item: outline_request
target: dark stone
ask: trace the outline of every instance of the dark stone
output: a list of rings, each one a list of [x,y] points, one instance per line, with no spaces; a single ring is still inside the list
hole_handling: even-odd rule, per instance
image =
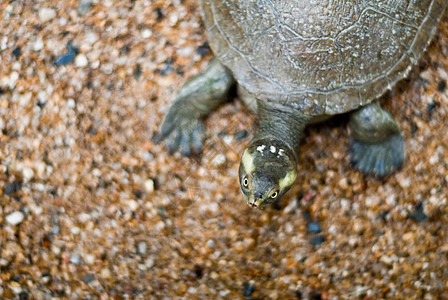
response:
[[[418,131],[418,127],[416,123],[412,122],[411,127],[411,132],[413,135]]]
[[[164,17],[164,15],[162,9],[159,7],[154,10],[154,11],[156,14],[156,19],[159,23]]]
[[[427,112],[431,115],[434,111],[437,107],[438,109],[439,103],[432,103],[428,105],[427,108]]]
[[[139,189],[137,189],[133,191],[134,197],[135,195],[138,199],[142,199],[141,198],[143,194],[143,192]]]
[[[247,137],[248,135],[248,134],[247,130],[242,130],[240,131],[235,134],[235,138],[239,141]]]
[[[127,54],[129,53],[131,49],[129,45],[127,44],[125,45],[119,49],[120,54]]]
[[[45,107],[46,103],[47,102],[38,101],[37,104],[37,106],[41,109]]]
[[[87,128],[87,133],[90,135],[94,135],[98,132],[97,131],[93,126],[89,126],[88,130]]]
[[[244,287],[243,296],[245,297],[249,297],[253,294],[255,290],[255,286],[251,283],[246,283]]]
[[[313,246],[318,246],[322,244],[326,240],[324,236],[320,235],[316,235],[318,236],[313,236],[310,241]]]
[[[314,221],[312,221],[307,224],[307,233],[320,233],[322,231],[320,226],[318,222]]]
[[[205,42],[205,43],[197,48],[197,53],[202,56],[205,56],[211,53],[211,50],[209,45],[208,42]]]
[[[93,274],[86,274],[88,275],[84,276],[83,281],[86,283],[90,283],[95,279]]]
[[[443,93],[445,90],[447,85],[446,81],[441,80],[443,81],[439,82],[438,89],[438,91]]]
[[[74,59],[75,59],[76,53],[72,51],[69,52],[63,55],[58,57],[54,62],[54,65],[57,66],[66,65],[72,63],[73,63]]]
[[[15,57],[17,60],[21,55],[21,49],[20,47],[16,47],[12,52],[12,53]]]
[[[12,195],[19,191],[21,189],[22,185],[22,181],[16,181],[18,182],[8,183],[7,183],[5,187],[3,189],[3,193],[7,195]]]
[[[423,205],[422,202],[420,202],[416,205],[415,210],[415,211],[410,214],[409,217],[413,220],[420,223],[428,219],[428,216],[424,213],[423,209]]]
[[[223,137],[227,135],[228,132],[226,130],[222,130],[222,131],[218,133],[219,138],[220,137]]]
[[[314,291],[310,293],[310,299],[313,300],[321,300],[322,298],[321,293],[319,292]]]
[[[194,272],[196,276],[198,279],[202,278],[204,271],[203,267],[199,265],[195,265],[194,268]]]
[[[141,77],[142,73],[141,65],[139,64],[137,64],[133,72],[133,75],[135,79],[139,79]]]

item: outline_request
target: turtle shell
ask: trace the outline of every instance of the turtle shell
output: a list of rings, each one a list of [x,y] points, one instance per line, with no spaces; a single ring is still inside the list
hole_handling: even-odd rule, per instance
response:
[[[355,109],[376,99],[393,86],[396,82],[405,77],[424,51],[435,32],[438,23],[448,4],[448,0],[348,0],[344,1],[324,0],[201,0],[200,4],[210,44],[215,54],[233,73],[239,84],[260,100],[285,103],[312,115],[343,113]]]

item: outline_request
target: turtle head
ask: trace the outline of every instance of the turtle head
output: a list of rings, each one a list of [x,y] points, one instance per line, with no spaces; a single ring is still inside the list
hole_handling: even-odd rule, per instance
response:
[[[296,166],[297,166],[296,159],[292,151],[284,144],[279,141],[275,141],[266,139],[253,142],[243,153],[240,164],[239,171],[239,176],[241,187],[241,191],[246,202],[250,207],[263,208],[269,204],[281,198],[283,194],[287,192],[295,180],[297,175]]]

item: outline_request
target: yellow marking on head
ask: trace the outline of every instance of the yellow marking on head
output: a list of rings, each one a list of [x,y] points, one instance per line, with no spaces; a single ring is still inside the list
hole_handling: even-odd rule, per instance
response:
[[[289,188],[294,182],[296,180],[297,174],[296,170],[292,170],[288,172],[285,177],[280,179],[279,182],[279,186],[281,190],[283,190]]]
[[[247,148],[243,153],[241,161],[244,171],[248,174],[252,173],[255,169],[254,161],[254,157],[249,152]]]

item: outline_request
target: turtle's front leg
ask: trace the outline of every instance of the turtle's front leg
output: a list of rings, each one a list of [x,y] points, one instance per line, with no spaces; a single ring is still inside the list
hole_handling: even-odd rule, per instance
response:
[[[183,155],[189,155],[193,153],[199,153],[202,148],[202,143],[204,132],[203,118],[225,100],[228,92],[234,81],[230,71],[215,58],[210,64],[205,72],[192,78],[183,85],[168,112],[162,125],[160,134],[154,137],[154,141],[158,143],[165,139],[170,153],[180,150]]]
[[[382,109],[377,101],[361,108],[351,114],[349,125],[352,137],[351,142],[351,159],[354,167],[366,174],[378,177],[384,177],[389,175],[402,166],[405,157],[404,142],[398,126],[396,122],[390,113]]]

